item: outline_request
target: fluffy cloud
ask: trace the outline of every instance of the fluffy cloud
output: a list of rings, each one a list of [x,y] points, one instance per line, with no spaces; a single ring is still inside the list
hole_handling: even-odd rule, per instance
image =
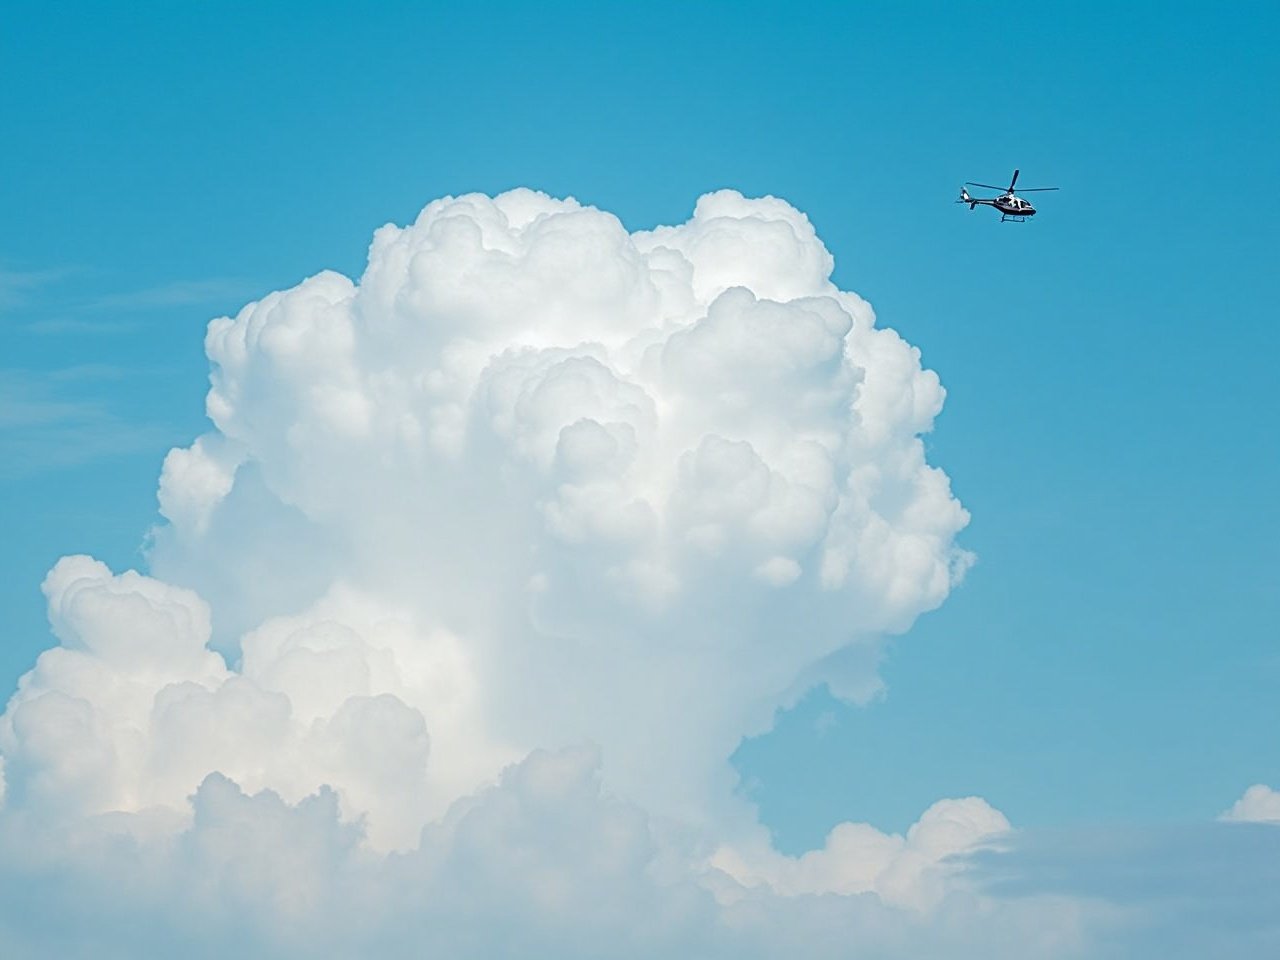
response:
[[[1255,784],[1247,789],[1241,797],[1233,806],[1222,814],[1221,819],[1228,821],[1247,822],[1280,822],[1280,793],[1263,784]]]
[[[83,851],[136,843],[138,896],[183,914],[211,898],[256,904],[264,919],[328,916],[347,894],[373,906],[416,888],[438,917],[486,915],[465,891],[507,896],[522,937],[569,910],[554,940],[630,922],[655,897],[697,937],[727,937],[746,900],[873,896],[888,913],[938,909],[961,886],[946,858],[1008,826],[979,799],[936,804],[904,838],[848,823],[834,830],[826,848],[794,861],[772,852],[734,788],[728,758],[743,735],[762,731],[798,688],[824,680],[855,699],[874,687],[877,643],[943,601],[971,560],[953,541],[969,518],[922,447],[945,394],[914,348],[877,323],[867,303],[830,283],[832,260],[804,215],[777,199],[750,200],[728,190],[702,197],[688,223],[631,234],[609,213],[525,190],[436,200],[409,227],[377,230],[359,282],[327,271],[209,324],[211,432],[165,458],[158,496],[166,523],[151,534],[150,576],[113,572],[87,556],[62,559],[43,584],[58,645],[42,654],[0,718],[6,821],[56,837],[86,832]],[[452,955],[508,955],[452,944]]]
[[[423,716],[431,749],[423,796],[386,832],[405,837],[530,749],[589,740],[602,746],[607,783],[660,814],[721,821],[731,805],[727,757],[743,734],[762,730],[797,682],[815,683],[840,650],[871,645],[942,601],[969,561],[953,539],[968,520],[942,473],[926,464],[920,434],[930,429],[944,394],[913,348],[876,324],[865,301],[830,284],[831,258],[802,214],[781,201],[723,192],[702,197],[689,223],[631,235],[611,214],[521,189],[492,199],[478,195],[432,202],[411,227],[379,229],[360,282],[327,272],[211,323],[206,343],[213,370],[207,410],[217,430],[166,458],[159,499],[170,524],[155,532],[151,566],[158,577],[196,590],[214,606],[214,647],[243,656],[243,672],[320,723],[349,696],[390,694]]]
[[[1005,817],[980,798],[941,800],[929,808],[904,836],[887,835],[864,823],[840,823],[830,832],[823,847],[794,858],[777,853],[766,843],[758,843],[751,849],[721,848],[712,861],[717,867],[747,886],[763,885],[785,895],[834,893],[846,895],[875,893],[886,903],[923,910],[936,906],[948,892],[948,882],[957,867],[949,859],[1009,832],[1010,825]]]
[[[598,750],[583,747],[535,752],[425,829],[417,847],[400,855],[372,856],[362,843],[359,827],[343,820],[337,795],[324,788],[292,805],[271,791],[248,793],[222,774],[209,774],[192,797],[190,822],[161,841],[136,839],[156,827],[147,814],[116,815],[80,823],[70,844],[44,825],[0,820],[0,926],[8,956],[128,957],[155,951],[196,956],[299,956],[639,958],[674,955],[719,959],[777,957],[803,944],[807,957],[903,957],[947,949],[948,956],[1012,958],[1027,948],[1049,957],[1078,956],[1079,908],[1034,897],[997,909],[958,877],[925,913],[871,896],[744,886],[699,858],[697,845],[601,787]],[[951,843],[908,838],[914,854],[869,849],[859,855],[892,870],[914,855],[942,869],[936,856]],[[57,924],[22,922],[25,915],[57,914]]]

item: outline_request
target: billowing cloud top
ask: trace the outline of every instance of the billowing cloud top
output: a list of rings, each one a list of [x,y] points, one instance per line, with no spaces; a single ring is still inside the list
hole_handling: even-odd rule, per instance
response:
[[[238,810],[240,790],[293,805],[319,796],[376,851],[421,849],[424,828],[480,816],[476,791],[556,777],[552,751],[593,743],[604,791],[662,821],[695,826],[714,848],[720,873],[788,892],[880,892],[899,904],[937,899],[912,886],[935,862],[1008,824],[978,799],[934,809],[905,840],[846,829],[808,860],[791,864],[754,845],[751,817],[734,803],[728,756],[743,735],[765,729],[779,704],[820,680],[852,700],[875,692],[874,656],[853,656],[942,602],[970,561],[953,540],[969,519],[921,445],[945,396],[916,350],[876,321],[864,300],[831,284],[832,259],[805,216],[781,200],[720,192],[701,197],[688,223],[631,234],[609,213],[524,189],[491,198],[477,195],[433,201],[411,226],[378,229],[359,282],[328,271],[210,323],[205,345],[213,368],[206,409],[215,429],[165,458],[158,498],[167,523],[152,534],[151,577],[113,572],[85,556],[61,560],[44,584],[58,646],[42,655],[0,719],[8,813],[67,823],[104,815],[200,825],[203,810]],[[849,866],[848,850],[875,863]]]

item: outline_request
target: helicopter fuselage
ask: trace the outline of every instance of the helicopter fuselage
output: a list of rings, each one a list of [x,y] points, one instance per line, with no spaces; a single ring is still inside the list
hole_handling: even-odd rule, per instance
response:
[[[980,204],[991,205],[1007,216],[1014,217],[1026,217],[1035,216],[1036,210],[1031,203],[1021,198],[1011,195],[1005,195],[994,199],[980,199],[970,202]]]

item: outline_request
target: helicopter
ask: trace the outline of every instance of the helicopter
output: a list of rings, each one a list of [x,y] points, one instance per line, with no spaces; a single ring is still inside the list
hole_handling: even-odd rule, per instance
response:
[[[987,189],[1002,191],[1002,195],[995,198],[975,198],[970,195],[965,187],[962,187],[961,196],[956,202],[969,204],[971,211],[978,205],[990,205],[1002,213],[1001,221],[1025,222],[1027,218],[1035,215],[1036,210],[1030,202],[1014,194],[1014,188],[1020,171],[1015,169],[1010,183],[1007,189],[995,186],[973,182],[966,182],[966,186],[970,185]],[[1056,191],[1059,187],[1045,187],[1043,188],[1024,188],[1024,192]]]

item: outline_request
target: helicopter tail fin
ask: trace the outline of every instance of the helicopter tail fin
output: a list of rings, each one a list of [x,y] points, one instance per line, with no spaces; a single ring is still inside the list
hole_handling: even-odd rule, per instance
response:
[[[968,203],[971,210],[975,209],[977,204],[968,193],[966,188],[962,186],[961,194],[959,202]]]

